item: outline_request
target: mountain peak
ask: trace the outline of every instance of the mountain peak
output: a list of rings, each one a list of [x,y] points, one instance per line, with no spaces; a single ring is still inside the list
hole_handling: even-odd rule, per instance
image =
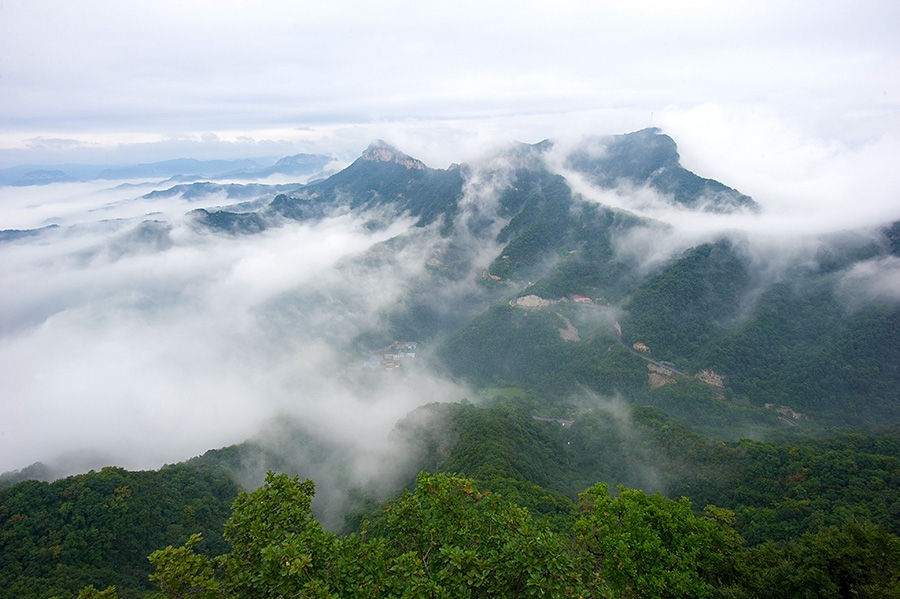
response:
[[[599,186],[610,189],[615,188],[623,181],[636,186],[649,186],[670,197],[677,204],[704,211],[725,213],[745,209],[756,211],[760,208],[751,198],[717,181],[701,177],[681,166],[676,142],[658,128],[653,127],[622,135],[587,138],[567,156],[567,165],[577,171],[584,173]]]
[[[424,170],[426,167],[424,163],[401,152],[392,146],[381,140],[375,140],[362,154],[362,159],[366,161],[375,162],[391,162],[399,164],[408,169],[417,170]]]

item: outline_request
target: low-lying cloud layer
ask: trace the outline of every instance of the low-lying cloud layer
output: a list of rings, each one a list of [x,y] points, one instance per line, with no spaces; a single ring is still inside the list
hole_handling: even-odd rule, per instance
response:
[[[0,187],[3,229],[30,229],[55,225],[38,235],[0,242],[0,380],[0,471],[18,469],[37,461],[56,463],[65,473],[113,463],[130,468],[153,468],[253,437],[265,426],[286,421],[345,456],[335,474],[347,480],[324,483],[333,499],[352,482],[363,485],[382,475],[399,454],[387,439],[394,424],[416,406],[436,401],[452,401],[471,395],[466,389],[427,370],[422,363],[392,374],[363,370],[364,338],[374,331],[391,336],[390,313],[424,283],[429,260],[449,263],[451,253],[469,260],[470,275],[486,267],[501,249],[493,237],[504,222],[495,220],[498,194],[511,182],[511,170],[537,157],[494,143],[486,159],[464,169],[467,178],[453,241],[440,237],[436,225],[410,229],[414,220],[393,215],[337,212],[315,223],[288,222],[251,237],[214,234],[194,226],[188,210],[237,202],[215,194],[186,201],[181,195],[147,196],[150,191],[172,186],[153,181],[60,183],[39,187]],[[777,182],[764,179],[754,191],[686,162],[685,166],[753,195],[763,211],[723,215],[678,209],[652,189],[623,187],[602,190],[563,165],[571,143],[563,138],[545,158],[583,198],[646,216],[653,221],[616,237],[617,258],[651,272],[688,247],[728,234],[753,260],[757,274],[768,281],[782,277],[788,267],[816,259],[826,232],[862,227],[843,242],[860,245],[871,242],[878,225],[894,218],[895,183],[870,189],[872,202],[861,204],[832,189],[815,212],[808,211],[809,196],[779,204],[782,194],[828,188],[822,181],[780,189]],[[847,293],[848,301],[892,301],[899,296],[896,258],[882,258],[858,264],[839,276],[844,290],[865,289],[866,294]],[[469,277],[429,290],[436,310],[462,310],[460,298],[480,298]],[[847,174],[859,155],[839,153],[829,159]]]
[[[429,239],[414,239],[388,259],[363,266],[353,261],[367,249],[406,230],[412,221],[401,219],[374,233],[365,227],[366,215],[337,215],[312,224],[290,223],[249,238],[221,236],[192,230],[186,218],[142,222],[141,217],[87,223],[84,214],[117,213],[106,190],[95,191],[96,211],[75,202],[79,215],[60,219],[70,223],[36,237],[9,241],[0,246],[4,293],[1,299],[0,377],[4,381],[0,411],[0,471],[20,468],[39,460],[51,462],[64,452],[81,451],[79,469],[112,463],[131,468],[156,467],[251,437],[267,420],[283,414],[354,449],[354,456],[376,455],[395,422],[418,404],[459,399],[465,391],[418,368],[394,376],[362,371],[363,356],[348,349],[348,340],[374,325],[379,313],[402,298],[409,280],[424,267],[423,246]],[[53,190],[69,194],[68,186],[40,188],[32,207],[42,222],[55,214]],[[170,207],[183,213],[196,205],[175,204]],[[19,225],[41,224],[17,216]],[[114,195],[127,197],[139,193],[131,189]]]
[[[879,228],[900,218],[900,182],[887,174],[896,155],[900,154],[900,143],[889,135],[853,148],[800,139],[768,121],[764,131],[754,131],[761,121],[749,115],[746,122],[728,118],[714,106],[687,112],[673,111],[663,115],[671,127],[663,131],[675,139],[683,166],[704,177],[712,178],[753,197],[761,210],[740,210],[730,213],[706,212],[684,207],[649,186],[634,187],[624,180],[614,189],[604,189],[567,165],[567,157],[574,147],[584,147],[578,138],[564,139],[547,156],[548,167],[564,176],[573,190],[585,199],[646,217],[651,224],[630,231],[617,238],[617,257],[650,272],[689,247],[728,236],[740,244],[755,263],[757,272],[768,271],[769,280],[782,276],[787,268],[814,259],[833,233],[853,231],[846,243],[866,244],[879,236]],[[681,145],[683,137],[690,143]],[[602,146],[592,151],[603,152]]]

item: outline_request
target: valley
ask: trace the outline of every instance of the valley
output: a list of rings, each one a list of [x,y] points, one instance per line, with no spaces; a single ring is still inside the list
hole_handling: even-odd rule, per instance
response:
[[[298,501],[296,530],[331,567],[295,566],[282,580],[306,580],[339,597],[340,584],[362,584],[350,564],[366,561],[384,590],[400,584],[390,573],[406,567],[423,586],[457,583],[402,560],[433,550],[463,572],[465,544],[450,536],[422,546],[413,522],[439,522],[447,530],[470,525],[471,537],[493,548],[481,517],[518,514],[507,538],[544,539],[559,560],[573,560],[559,587],[597,596],[639,596],[598,561],[586,566],[588,530],[584,514],[604,502],[631,515],[659,509],[715,536],[728,560],[688,574],[696,596],[757,597],[771,581],[782,595],[844,583],[873,596],[900,588],[899,561],[873,564],[871,554],[900,555],[900,286],[899,220],[860,229],[777,239],[758,233],[767,216],[765,202],[683,168],[674,139],[654,128],[573,142],[510,143],[477,163],[434,168],[378,140],[344,169],[294,184],[220,183],[216,174],[188,184],[144,183],[140,190],[102,188],[105,203],[52,224],[0,231],[0,253],[9,265],[2,348],[9,387],[3,453],[17,456],[0,478],[0,594],[24,597],[77,597],[81,588],[117,586],[118,597],[151,597],[150,552],[158,579],[198,563],[189,595],[234,583],[233,562],[250,542],[241,528],[277,491]],[[847,560],[840,543],[868,556],[843,583],[827,568],[819,581],[794,581],[783,573],[821,560]],[[303,173],[330,164],[326,157],[298,155],[260,171],[261,175]],[[92,448],[104,451],[75,466],[47,453],[46,445],[68,456]],[[251,539],[266,556],[288,549],[275,536]],[[259,569],[304,562],[301,546]],[[74,185],[36,175],[18,185]],[[685,217],[712,224],[704,231],[678,228]],[[449,503],[429,503],[438,491]]]

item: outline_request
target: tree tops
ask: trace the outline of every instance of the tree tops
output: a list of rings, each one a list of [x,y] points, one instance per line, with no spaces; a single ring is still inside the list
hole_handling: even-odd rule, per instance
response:
[[[196,535],[184,547],[169,547],[151,554],[155,580],[168,597],[422,597],[579,597],[596,596],[705,597],[732,575],[741,539],[729,526],[731,512],[712,508],[702,515],[694,515],[686,498],[675,501],[622,488],[618,497],[611,496],[606,485],[596,485],[581,496],[578,521],[572,533],[558,533],[520,507],[495,494],[479,491],[472,480],[450,474],[420,474],[415,488],[387,506],[381,534],[369,538],[367,530],[341,538],[323,529],[311,515],[310,502],[314,488],[311,482],[269,472],[265,484],[251,494],[241,493],[224,531],[234,550],[217,558],[195,553]]]

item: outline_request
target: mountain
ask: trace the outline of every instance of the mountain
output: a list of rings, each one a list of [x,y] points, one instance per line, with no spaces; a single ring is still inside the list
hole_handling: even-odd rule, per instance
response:
[[[255,289],[248,313],[217,312],[212,304],[233,297],[196,292],[202,307],[182,321],[205,337],[223,319],[248,345],[223,344],[217,356],[238,373],[244,360],[260,372],[260,386],[289,386],[287,397],[304,407],[305,377],[321,377],[333,426],[280,415],[254,438],[148,474],[110,468],[45,484],[26,479],[55,476],[53,468],[37,465],[0,476],[1,592],[24,596],[75,596],[82,585],[119,584],[128,597],[148,594],[146,553],[163,545],[190,543],[191,532],[205,531],[198,550],[216,554],[230,549],[218,536],[237,482],[251,490],[271,468],[317,480],[316,524],[360,532],[346,543],[397,543],[391,527],[414,502],[435,492],[428,485],[393,502],[392,497],[415,484],[415,471],[461,472],[479,484],[459,487],[453,501],[431,506],[453,510],[469,501],[512,501],[521,507],[501,512],[537,518],[542,536],[572,533],[576,495],[599,481],[689,498],[695,509],[712,503],[716,523],[746,539],[741,567],[714,583],[748,586],[727,596],[762,596],[775,584],[782,596],[800,596],[814,584],[788,575],[799,570],[825,589],[837,577],[848,590],[865,578],[873,597],[895,588],[900,481],[900,305],[895,284],[900,267],[900,220],[872,228],[793,239],[788,251],[761,249],[749,232],[717,231],[683,240],[671,225],[602,201],[609,196],[647,196],[684,212],[753,215],[762,209],[747,195],[682,168],[674,140],[654,128],[623,135],[587,139],[567,149],[552,141],[511,145],[477,163],[435,169],[383,142],[374,142],[350,166],[326,178],[289,186],[219,183],[211,178],[156,190],[139,200],[225,198],[247,200],[236,207],[191,210],[187,228],[154,217],[105,224],[115,233],[63,262],[86,271],[91,262],[122,272],[158,267],[157,254],[186,263],[185,238],[203,249],[196,259],[210,279],[226,275],[232,262],[212,260],[217,241],[235,255],[272,241],[294,249],[302,237],[322,225],[382,232],[319,271],[316,280],[282,281],[320,242],[276,254],[294,262],[276,273],[273,293]],[[435,402],[435,379],[472,399],[420,406],[399,420],[382,448],[365,422],[356,429],[346,396]],[[170,315],[161,299],[187,288],[209,289],[186,269],[176,284],[149,295],[130,284],[129,301],[149,304],[155,333]],[[0,231],[0,240],[19,253],[58,234],[37,229]],[[245,285],[243,275],[263,262],[254,255],[225,290]],[[279,168],[302,169],[317,160],[291,156]],[[274,339],[259,359],[248,355],[260,338]],[[179,364],[185,370],[214,367],[200,359]],[[128,322],[129,310],[116,307],[116,322]],[[266,549],[282,563],[281,545]]]
[[[734,436],[747,428],[895,422],[900,418],[900,314],[896,301],[877,273],[891,273],[900,250],[900,220],[878,230],[838,232],[803,241],[816,251],[784,259],[775,273],[741,233],[719,234],[647,266],[628,249],[635,240],[666,236],[670,226],[576,193],[566,176],[572,172],[622,196],[651,188],[664,200],[689,211],[760,212],[760,207],[747,195],[682,168],[675,141],[655,128],[622,135],[589,138],[563,149],[564,169],[558,172],[547,156],[560,150],[553,141],[511,145],[478,164],[433,168],[382,141],[373,142],[350,166],[324,179],[293,185],[230,184],[202,181],[156,190],[142,197],[149,200],[177,197],[189,201],[219,196],[247,201],[226,209],[196,209],[187,220],[198,231],[248,236],[295,221],[313,222],[339,214],[359,215],[368,230],[383,230],[404,217],[411,228],[343,263],[349,277],[394,265],[412,247],[421,271],[402,283],[406,294],[351,337],[336,342],[347,355],[400,338],[429,341],[429,368],[475,385],[517,385],[543,395],[549,404],[564,405],[579,388],[602,394],[622,393],[632,402],[654,404],[704,432]],[[155,219],[109,246],[107,255],[126,256],[128,241],[163,235],[150,246],[160,251],[171,246],[167,229]],[[200,168],[215,171],[247,164],[174,161],[136,167],[141,173]],[[273,166],[282,171],[322,167],[325,157],[297,154]],[[29,239],[41,231],[0,231],[3,241]]]
[[[655,127],[623,135],[588,138],[567,155],[567,166],[586,175],[596,184],[607,189],[614,189],[626,183],[634,187],[648,186],[677,204],[693,209],[715,212],[732,212],[743,209],[757,212],[760,208],[751,198],[717,181],[701,177],[681,167],[675,141]]]
[[[0,169],[0,185],[20,186],[39,185],[51,182],[64,182],[72,180],[77,180],[81,181],[95,179],[101,170],[112,167],[105,165],[67,164],[39,165],[19,165]]]
[[[265,209],[251,213],[237,214],[225,210],[212,212],[202,209],[191,213],[196,224],[235,233],[255,233],[276,224],[283,219],[300,220],[318,219],[342,209],[362,211],[380,208],[386,211],[386,219],[406,212],[418,218],[417,225],[427,225],[441,216],[448,225],[457,201],[462,192],[463,179],[458,169],[441,170],[428,168],[422,163],[381,142],[375,142],[349,167],[326,179],[309,184],[290,194],[279,194]]]
[[[224,173],[221,178],[238,179],[262,179],[273,175],[306,176],[320,173],[332,161],[331,157],[323,155],[302,153],[281,158],[273,165],[267,167]]]
[[[180,196],[183,200],[191,201],[219,193],[228,199],[256,199],[269,194],[273,195],[287,191],[291,191],[297,188],[298,184],[269,185],[263,184],[223,184],[207,181],[176,185],[162,190],[155,190],[141,197],[151,200]]]
[[[178,159],[172,160],[121,167],[104,169],[97,175],[97,179],[130,179],[148,177],[169,177],[177,175],[193,175],[210,177],[233,171],[243,171],[260,166],[254,161],[249,159],[233,160],[215,160]]]
[[[563,175],[553,172],[544,159],[554,142],[512,145],[502,156],[503,174],[466,165],[436,170],[382,142],[373,143],[351,166],[330,177],[277,196],[264,208],[251,212],[196,210],[192,215],[195,226],[231,233],[251,234],[291,220],[315,220],[342,211],[370,214],[373,222],[389,222],[402,214],[413,219],[415,230],[435,227],[439,235],[425,259],[431,267],[413,286],[403,305],[383,316],[389,327],[367,333],[371,338],[397,337],[438,340],[433,366],[477,385],[518,385],[542,394],[550,404],[563,404],[579,387],[605,394],[624,393],[633,401],[653,403],[709,432],[719,425],[722,413],[735,412],[730,435],[749,426],[808,426],[810,422],[871,424],[900,419],[900,314],[896,301],[876,302],[850,309],[846,279],[856,269],[875,266],[897,254],[897,223],[878,231],[826,236],[815,241],[819,248],[812,260],[800,259],[774,279],[767,279],[740,235],[723,236],[689,249],[652,269],[641,268],[619,250],[626,239],[665,230],[666,225],[589,200],[574,192]],[[647,186],[687,210],[726,212],[761,210],[751,198],[717,181],[701,177],[681,167],[675,142],[655,128],[633,133],[585,140],[566,153],[567,167],[590,178],[597,186],[625,192]],[[477,295],[447,295],[443,281],[467,279],[476,282]],[[472,201],[471,182],[493,178],[502,182],[490,197]],[[487,247],[494,257],[484,266],[474,263],[474,247]],[[391,243],[402,245],[409,235],[401,235]]]
[[[43,232],[58,228],[58,225],[48,225],[48,226],[35,229],[28,229],[22,230],[14,229],[0,230],[0,242],[14,241],[20,239],[39,236]]]
[[[47,185],[51,183],[68,182],[76,181],[76,178],[67,174],[63,170],[39,169],[24,173],[21,178],[9,184],[15,186]]]
[[[258,180],[275,175],[293,176],[305,178],[322,172],[334,158],[324,155],[303,153],[280,158],[273,165],[271,159],[262,158],[257,159],[221,160],[176,159],[157,162],[126,165],[103,165],[65,164],[41,166],[31,165],[22,165],[0,169],[0,185],[22,186],[43,185],[61,182],[86,181],[99,179],[114,180],[149,178],[169,178],[190,182],[200,179]]]
[[[330,156],[315,154],[297,154],[280,158],[275,164],[265,165],[265,161],[248,159],[234,160],[209,160],[181,159],[111,168],[100,171],[96,178],[103,179],[127,179],[153,177],[168,177],[185,180],[201,178],[214,179],[249,179],[258,180],[274,175],[280,175],[304,177],[319,173],[333,160]]]

